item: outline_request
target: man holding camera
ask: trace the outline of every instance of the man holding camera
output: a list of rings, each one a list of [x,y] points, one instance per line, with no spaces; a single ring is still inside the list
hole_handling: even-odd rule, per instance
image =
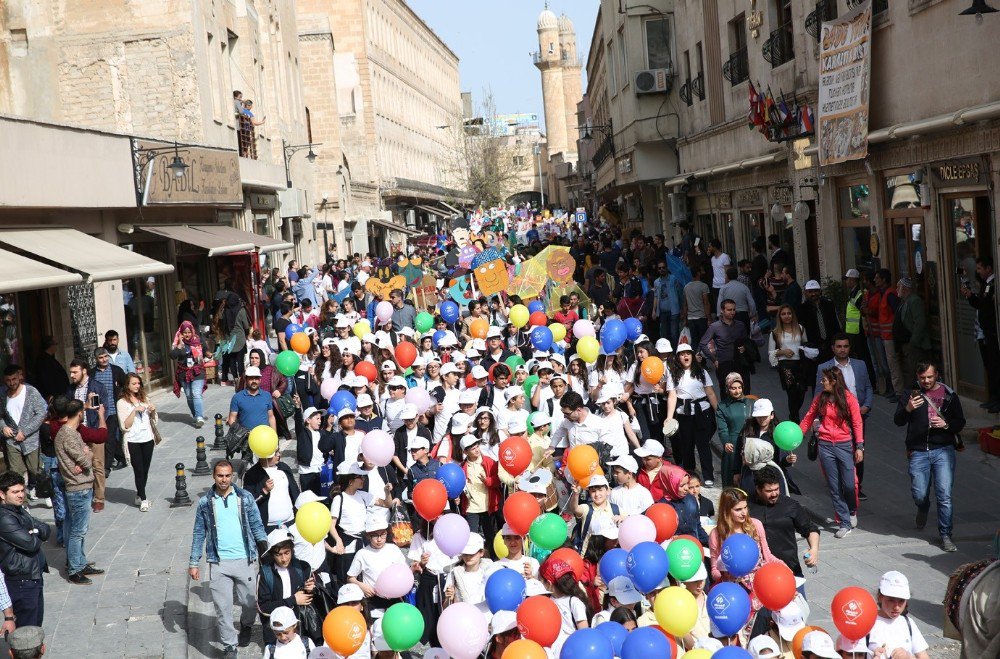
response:
[[[90,428],[97,428],[99,424],[99,416],[98,411],[102,404],[106,404],[104,410],[115,407],[110,392],[98,381],[89,375],[87,362],[81,359],[74,359],[70,364],[69,374],[70,386],[67,392],[68,397],[81,401],[84,406],[83,425]],[[92,509],[95,513],[103,511],[105,504],[105,473],[104,469],[105,455],[104,444],[89,444],[92,451],[94,486]]]

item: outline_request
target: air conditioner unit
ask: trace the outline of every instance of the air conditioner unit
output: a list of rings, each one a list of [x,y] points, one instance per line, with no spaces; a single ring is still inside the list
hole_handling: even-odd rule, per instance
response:
[[[676,224],[688,219],[688,212],[687,195],[683,193],[668,193],[671,210],[671,223]]]
[[[673,74],[671,69],[666,68],[639,71],[635,76],[635,91],[637,95],[642,94],[650,94],[669,93],[672,88]]]
[[[405,223],[408,228],[415,229],[416,227],[416,213],[414,209],[408,209],[405,214]]]

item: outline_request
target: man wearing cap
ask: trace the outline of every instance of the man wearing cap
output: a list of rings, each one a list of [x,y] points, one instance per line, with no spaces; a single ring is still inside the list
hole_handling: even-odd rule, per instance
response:
[[[333,437],[329,431],[321,428],[322,418],[322,413],[314,407],[309,407],[303,411],[297,408],[295,412],[296,444],[296,456],[300,487],[302,491],[308,490],[320,496],[320,474],[322,467],[334,448]]]
[[[805,345],[819,350],[819,355],[816,361],[807,360],[804,365],[808,371],[804,376],[804,381],[810,383],[815,379],[815,375],[812,371],[816,363],[821,363],[830,360],[832,356],[830,345],[831,338],[836,334],[840,333],[841,329],[835,306],[830,299],[822,295],[822,288],[817,280],[809,280],[805,286],[805,299],[796,311],[798,319],[804,329],[808,341]],[[819,387],[814,391],[818,392],[823,389]]]
[[[272,457],[259,457],[256,463],[243,475],[243,488],[254,496],[259,510],[261,519],[267,530],[283,526],[293,520],[295,511],[293,504],[300,491],[290,467],[281,461],[280,451],[276,450]]]
[[[895,312],[892,331],[895,348],[901,356],[902,377],[904,386],[912,382],[916,375],[917,364],[928,361],[930,354],[931,344],[924,303],[918,294],[913,289],[912,281],[907,277],[902,277],[897,284],[897,292],[901,301]]]
[[[273,408],[273,401],[272,396],[261,390],[261,370],[257,367],[251,366],[246,368],[244,375],[246,382],[246,387],[233,395],[230,404],[230,412],[226,423],[231,427],[238,422],[244,428],[250,430],[261,425],[267,425],[273,429],[277,428]]]
[[[248,645],[256,612],[254,592],[258,547],[267,548],[267,536],[253,495],[233,484],[233,465],[227,460],[219,460],[213,467],[214,486],[199,500],[196,510],[188,572],[193,580],[200,581],[199,565],[204,551],[209,565],[209,582],[225,659],[235,659],[237,642],[241,646]],[[241,609],[241,625],[238,636],[233,621],[233,601],[234,591]]]
[[[856,268],[851,268],[844,274],[844,284],[847,291],[847,299],[845,304],[844,331],[848,336],[850,341],[851,352],[864,362],[868,371],[869,380],[874,383],[878,381],[868,346],[867,335],[868,331],[863,320],[864,312],[866,305],[866,293],[860,282],[860,273]]]
[[[503,363],[513,354],[505,349],[502,332],[500,328],[494,326],[489,328],[486,340],[486,353],[480,365],[488,371],[495,364]]]
[[[799,558],[797,540],[797,534],[808,542],[808,550],[803,558],[807,566],[814,568],[818,565],[819,553],[820,529],[809,513],[797,500],[781,493],[782,476],[779,470],[772,465],[767,465],[754,473],[754,490],[748,501],[750,517],[761,521],[764,527],[767,541],[773,555],[782,560],[797,577],[804,577]]]
[[[626,454],[608,463],[613,470],[613,474],[618,486],[612,489],[609,500],[620,509],[619,521],[633,514],[641,514],[655,502],[648,489],[638,484],[635,477],[639,470],[636,460],[631,456]]]
[[[395,454],[393,462],[402,474],[406,475],[414,461],[412,450],[417,439],[422,438],[427,442],[429,449],[433,439],[431,433],[428,428],[417,421],[418,414],[417,409],[414,405],[406,404],[400,415],[402,425],[394,431],[393,437],[395,448]]]

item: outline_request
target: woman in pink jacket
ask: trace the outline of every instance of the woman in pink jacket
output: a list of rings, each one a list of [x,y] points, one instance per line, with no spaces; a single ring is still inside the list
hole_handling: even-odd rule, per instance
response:
[[[818,439],[818,456],[821,468],[826,478],[835,511],[835,518],[840,526],[835,535],[838,539],[847,536],[857,524],[857,481],[855,465],[864,459],[864,438],[862,418],[857,398],[846,388],[842,373],[837,366],[824,369],[821,382],[824,389],[814,400],[800,426],[804,434],[810,431],[815,420],[820,420],[816,432]]]

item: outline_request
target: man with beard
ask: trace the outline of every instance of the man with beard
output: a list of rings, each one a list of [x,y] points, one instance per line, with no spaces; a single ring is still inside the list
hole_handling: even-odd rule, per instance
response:
[[[276,422],[273,410],[272,396],[260,390],[261,374],[259,367],[251,366],[245,370],[246,388],[238,392],[232,397],[230,405],[230,412],[227,423],[230,427],[237,423],[249,430],[261,425],[267,425],[276,430]]]
[[[749,500],[749,513],[752,518],[760,520],[765,530],[766,539],[773,555],[782,560],[797,577],[804,577],[799,559],[796,532],[808,541],[808,550],[804,557],[805,564],[813,569],[818,565],[820,529],[812,520],[808,511],[795,500],[788,496],[780,493],[780,487],[783,477],[776,467],[768,465],[756,472],[754,478],[755,490]]]

